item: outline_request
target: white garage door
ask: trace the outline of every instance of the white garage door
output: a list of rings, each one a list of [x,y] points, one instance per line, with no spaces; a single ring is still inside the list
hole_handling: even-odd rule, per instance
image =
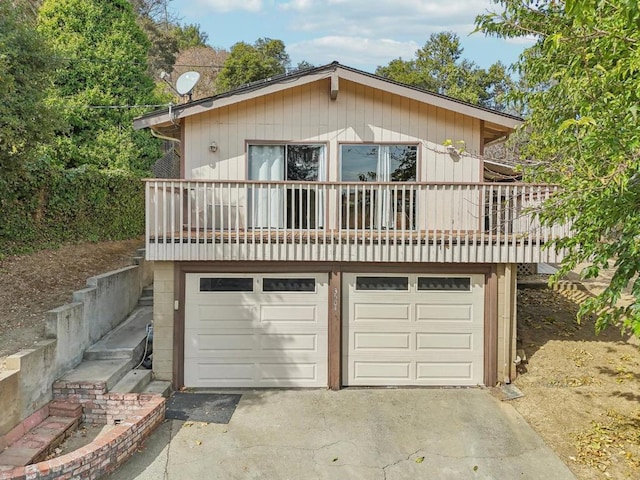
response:
[[[184,383],[189,387],[318,387],[327,385],[327,337],[328,299],[327,274],[186,274],[185,311]]]
[[[483,275],[398,275],[344,274],[343,331],[343,383],[351,386],[402,385],[458,386],[483,384],[483,324],[484,312]]]

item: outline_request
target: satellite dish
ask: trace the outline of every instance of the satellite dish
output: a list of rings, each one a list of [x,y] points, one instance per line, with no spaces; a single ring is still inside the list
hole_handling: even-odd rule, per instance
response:
[[[179,95],[184,96],[188,95],[191,96],[191,92],[198,82],[200,78],[200,74],[194,71],[190,71],[183,74],[177,79],[175,88]]]

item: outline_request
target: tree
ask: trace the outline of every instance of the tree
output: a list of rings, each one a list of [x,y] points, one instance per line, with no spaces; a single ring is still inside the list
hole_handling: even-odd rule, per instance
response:
[[[216,79],[221,66],[229,54],[225,49],[217,49],[207,46],[200,46],[186,49],[180,53],[176,60],[173,71],[171,76],[174,83],[180,75],[188,71],[198,71],[200,78],[192,93],[192,99],[196,100],[217,94],[216,85]],[[167,94],[175,94],[168,89],[167,88]]]
[[[224,63],[217,80],[218,92],[227,91],[249,83],[285,73],[290,65],[290,58],[286,52],[284,43],[280,40],[265,38],[260,38],[252,45],[242,42],[238,42],[232,46],[229,54]]]
[[[39,146],[52,138],[54,124],[58,121],[53,110],[47,106],[45,92],[50,84],[50,76],[54,73],[55,61],[50,49],[42,38],[34,29],[35,20],[29,3],[25,2],[0,2],[0,166],[3,176],[17,168],[33,155]]]
[[[524,51],[517,68],[530,87],[513,95],[527,106],[530,138],[522,154],[538,159],[538,165],[529,172],[528,179],[557,183],[562,190],[543,207],[543,220],[549,224],[571,222],[572,236],[555,241],[554,247],[566,249],[567,253],[557,278],[584,263],[583,278],[597,277],[602,269],[613,265],[614,273],[609,285],[601,294],[583,303],[579,315],[597,314],[597,331],[613,324],[640,337],[640,174],[640,130],[638,126],[638,106],[640,102],[640,70],[638,12],[637,1],[553,0],[523,1],[519,0],[500,0],[503,12],[483,14],[477,18],[478,28],[488,34],[509,38],[534,35],[537,39],[535,45]],[[621,295],[628,286],[635,300],[627,307],[617,306]]]
[[[159,154],[158,143],[142,132],[133,132],[132,119],[150,108],[136,107],[140,105],[153,105],[159,102],[154,93],[154,82],[147,72],[147,51],[149,43],[144,33],[138,26],[130,3],[126,0],[45,0],[39,12],[39,30],[52,46],[57,57],[65,62],[64,67],[59,69],[54,77],[54,86],[50,93],[50,101],[64,118],[54,147],[49,154],[67,168],[91,163],[101,168],[123,168],[141,172],[146,171]]]
[[[416,51],[416,58],[411,60],[394,59],[386,66],[378,66],[376,74],[397,81],[479,105],[500,110],[506,109],[505,100],[505,94],[511,88],[512,83],[504,65],[499,62],[493,65],[487,70],[481,68],[471,61],[462,58],[463,50],[461,46],[459,37],[453,32],[442,32],[432,34],[424,46]]]

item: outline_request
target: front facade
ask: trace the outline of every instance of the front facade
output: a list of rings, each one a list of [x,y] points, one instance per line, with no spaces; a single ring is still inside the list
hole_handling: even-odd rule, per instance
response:
[[[533,207],[553,193],[550,187],[521,184],[500,173],[508,182],[485,181],[496,177],[494,168],[481,157],[486,144],[508,135],[520,123],[520,119],[401,85],[335,63],[137,118],[136,128],[152,128],[157,135],[178,139],[181,152],[181,178],[147,180],[147,259],[155,261],[154,296],[154,370],[158,378],[173,380],[175,387],[321,387],[403,385],[448,386],[492,385],[513,379],[515,368],[515,292],[517,263],[558,262],[558,254],[542,246],[561,231],[541,228]]]

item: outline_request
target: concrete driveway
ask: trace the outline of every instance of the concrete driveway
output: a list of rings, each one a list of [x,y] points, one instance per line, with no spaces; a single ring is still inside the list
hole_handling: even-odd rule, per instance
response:
[[[368,480],[417,479],[552,479],[556,480],[575,479],[572,473],[512,407],[495,399],[485,389],[346,389],[338,392],[319,390],[274,390],[245,392],[229,424],[225,425],[167,421],[148,440],[144,449],[108,478],[112,480],[149,479],[180,480],[189,478],[210,479],[364,479]]]

